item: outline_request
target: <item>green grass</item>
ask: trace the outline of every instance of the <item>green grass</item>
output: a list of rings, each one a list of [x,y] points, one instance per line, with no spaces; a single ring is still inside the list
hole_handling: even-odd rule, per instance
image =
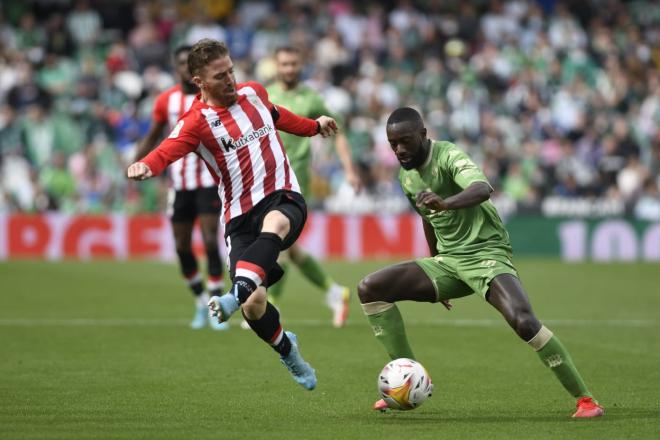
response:
[[[451,313],[434,304],[405,304],[402,308],[413,348],[434,379],[436,394],[416,411],[381,414],[369,409],[376,397],[376,376],[387,360],[354,299],[349,326],[340,330],[331,329],[321,294],[293,273],[281,305],[286,327],[298,333],[303,354],[316,367],[320,385],[309,393],[294,383],[273,352],[251,332],[239,329],[237,320],[228,332],[192,331],[187,326],[193,306],[174,266],[148,262],[54,263],[16,262],[0,264],[0,438],[5,439],[143,439],[220,439],[467,438],[657,438],[660,432],[660,337],[658,333],[659,290],[657,265],[567,265],[549,261],[520,261],[518,267],[537,313],[569,348],[578,367],[607,412],[601,420],[571,420],[574,403],[528,346],[518,340],[492,308],[475,296],[456,301]],[[339,280],[354,287],[362,276],[385,263],[336,263],[326,265]]]

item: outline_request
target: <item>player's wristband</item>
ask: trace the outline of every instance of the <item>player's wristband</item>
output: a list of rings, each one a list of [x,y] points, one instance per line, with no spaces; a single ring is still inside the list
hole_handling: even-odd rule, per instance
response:
[[[316,134],[319,134],[321,131],[321,125],[319,121],[317,120],[316,119],[317,129]]]

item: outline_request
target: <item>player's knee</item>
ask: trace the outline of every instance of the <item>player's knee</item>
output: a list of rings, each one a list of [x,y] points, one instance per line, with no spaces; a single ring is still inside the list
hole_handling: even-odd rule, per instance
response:
[[[217,253],[218,251],[218,245],[217,240],[216,240],[212,238],[204,238],[203,242],[204,246],[205,249],[207,253]]]
[[[373,302],[377,301],[382,300],[379,296],[379,290],[376,286],[376,282],[370,274],[359,282],[357,289],[359,299],[362,304]]]
[[[523,340],[528,341],[530,340],[537,334],[541,327],[540,323],[531,311],[527,310],[523,310],[525,311],[520,311],[515,314],[513,325],[515,331]]]
[[[284,239],[287,235],[291,229],[291,225],[288,217],[278,211],[270,211],[265,217],[263,223],[262,232],[269,232],[277,234],[280,238]]]
[[[176,252],[180,254],[184,253],[188,253],[192,252],[192,249],[190,240],[183,237],[175,237],[175,246]]]

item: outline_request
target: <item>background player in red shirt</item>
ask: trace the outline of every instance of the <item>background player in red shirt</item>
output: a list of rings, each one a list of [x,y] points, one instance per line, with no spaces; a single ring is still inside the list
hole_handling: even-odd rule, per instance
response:
[[[177,255],[179,259],[181,271],[195,297],[196,311],[190,326],[194,329],[202,328],[208,323],[216,330],[228,329],[228,323],[220,323],[210,317],[207,305],[211,295],[218,295],[224,290],[223,273],[223,263],[220,258],[218,244],[218,225],[221,206],[217,185],[214,178],[203,161],[195,153],[190,153],[171,164],[169,173],[170,187],[168,198],[168,215],[171,221]],[[187,60],[191,46],[181,46],[174,51],[174,67],[179,83],[161,93],[155,100],[151,125],[147,134],[138,147],[134,158],[139,161],[158,145],[166,130],[171,131],[178,120],[190,107],[199,90],[192,81],[187,66]],[[197,260],[192,249],[192,235],[194,224],[198,217],[207,259],[207,279],[205,291]]]
[[[226,44],[206,39],[194,45],[188,57],[188,68],[201,93],[194,101],[190,109],[179,121],[167,139],[141,161],[131,165],[126,173],[130,179],[143,180],[161,173],[169,164],[191,152],[195,152],[204,158],[217,179],[224,207],[225,235],[229,252],[230,273],[233,281],[232,290],[221,297],[212,297],[209,306],[221,321],[226,321],[241,305],[243,315],[253,331],[279,353],[282,361],[297,382],[310,391],[316,387],[316,373],[300,354],[295,333],[283,331],[277,309],[267,301],[266,287],[278,281],[283,273],[276,261],[280,252],[293,244],[301,233],[306,219],[306,206],[295,175],[289,163],[277,130],[303,136],[331,136],[338,130],[335,121],[327,116],[321,116],[315,120],[301,117],[271,103],[264,87],[255,82],[236,84],[232,63]]]

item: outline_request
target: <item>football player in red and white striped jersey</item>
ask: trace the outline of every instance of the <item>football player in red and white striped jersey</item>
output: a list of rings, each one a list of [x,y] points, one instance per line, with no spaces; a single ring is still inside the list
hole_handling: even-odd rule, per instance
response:
[[[168,215],[171,220],[176,249],[182,273],[195,297],[196,311],[190,326],[194,329],[199,329],[209,323],[213,329],[222,330],[229,326],[225,323],[220,324],[208,314],[207,305],[211,295],[218,295],[224,290],[223,273],[223,263],[220,257],[218,243],[218,227],[221,204],[215,180],[205,163],[194,153],[190,153],[170,164],[169,171],[170,190],[168,196]],[[190,107],[199,90],[192,80],[187,68],[187,59],[191,46],[181,46],[174,51],[174,66],[179,83],[161,93],[155,101],[150,129],[136,150],[136,160],[141,159],[157,146],[166,129],[170,132],[179,119]],[[197,260],[192,249],[192,235],[194,223],[198,217],[207,259],[207,274],[206,291],[202,281]]]
[[[265,87],[255,82],[236,84],[233,66],[226,44],[205,39],[194,45],[188,57],[188,68],[201,93],[194,101],[189,111],[183,115],[167,139],[142,160],[131,165],[127,172],[129,178],[141,180],[160,174],[169,164],[191,152],[199,154],[208,165],[218,182],[224,210],[225,235],[229,251],[230,272],[233,283],[232,291],[222,296],[211,298],[209,305],[220,321],[225,321],[242,305],[243,314],[253,331],[276,350],[296,381],[308,390],[316,386],[315,371],[301,357],[294,333],[282,331],[277,309],[267,302],[266,288],[279,280],[283,273],[276,261],[280,251],[289,248],[300,235],[308,213],[295,174],[291,168],[277,129],[300,136],[329,136],[336,133],[336,123],[331,117],[321,116],[315,120],[304,118],[270,102]]]

